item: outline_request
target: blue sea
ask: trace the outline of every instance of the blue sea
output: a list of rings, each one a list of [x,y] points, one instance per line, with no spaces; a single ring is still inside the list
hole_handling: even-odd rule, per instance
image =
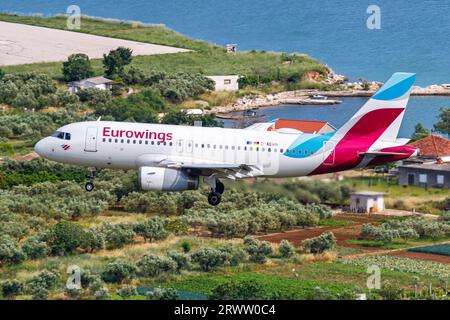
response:
[[[163,24],[190,37],[209,41],[221,45],[236,43],[239,50],[261,50],[305,53],[327,64],[338,73],[346,75],[352,80],[363,79],[385,81],[394,71],[417,72],[417,84],[424,86],[437,83],[450,83],[450,18],[450,1],[430,0],[426,1],[414,0],[342,0],[338,1],[282,0],[261,0],[257,1],[239,0],[170,0],[166,1],[144,0],[125,1],[121,0],[98,1],[94,0],[35,0],[31,1],[1,0],[0,7],[1,12],[38,13],[45,15],[65,13],[69,5],[78,4],[82,14],[86,15]],[[411,121],[412,125],[405,125],[405,133],[411,131],[411,126],[420,120],[429,128],[436,120],[439,107],[450,107],[450,100],[442,98],[415,98],[409,113],[405,116],[405,121]],[[340,116],[359,102],[356,98],[336,107],[340,112],[321,112],[316,106],[311,111],[315,117],[329,116],[336,120],[332,123],[338,125]],[[380,8],[380,29],[369,29],[366,22],[370,15],[367,10],[374,3]],[[278,108],[276,112],[287,112],[291,118],[296,116],[291,107]],[[310,107],[296,107],[306,111]],[[300,117],[305,117],[308,113],[304,111]]]
[[[269,121],[277,118],[327,121],[337,128],[343,125],[367,100],[367,98],[337,98],[342,100],[342,104],[318,106],[320,105],[287,105],[261,108],[256,111],[257,115],[264,116],[262,121]],[[399,133],[399,137],[408,138],[413,134],[415,125],[420,122],[425,126],[431,129],[438,120],[438,115],[441,108],[450,106],[450,99],[445,97],[411,97],[409,101]],[[226,127],[234,127],[233,122],[228,120],[223,122]],[[238,116],[242,112],[236,112]]]

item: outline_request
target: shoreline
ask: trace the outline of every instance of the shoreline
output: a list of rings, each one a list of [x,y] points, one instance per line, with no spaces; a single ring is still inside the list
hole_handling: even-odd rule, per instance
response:
[[[378,90],[357,90],[353,89],[349,90],[321,91],[319,90],[301,89],[303,90],[286,91],[275,94],[261,95],[254,97],[247,97],[239,98],[236,102],[223,106],[214,106],[210,112],[214,112],[218,118],[226,119],[230,118],[229,114],[235,112],[243,111],[281,105],[291,104],[306,105],[331,105],[340,103],[343,101],[333,98],[366,97],[370,97]],[[450,97],[450,88],[437,85],[433,85],[425,88],[419,87],[412,87],[411,96],[445,96]],[[322,100],[311,98],[315,95],[323,96],[331,99]]]

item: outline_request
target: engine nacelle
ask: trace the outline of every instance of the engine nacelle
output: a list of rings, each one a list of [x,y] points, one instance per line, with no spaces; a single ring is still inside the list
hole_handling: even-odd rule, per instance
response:
[[[142,190],[174,191],[179,191],[197,189],[199,185],[199,177],[197,176],[190,175],[184,171],[176,169],[169,168],[155,167],[149,167],[145,166],[139,168],[139,179],[140,185]]]

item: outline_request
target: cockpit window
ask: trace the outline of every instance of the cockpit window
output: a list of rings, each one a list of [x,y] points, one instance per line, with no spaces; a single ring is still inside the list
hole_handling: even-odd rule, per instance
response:
[[[69,133],[67,133],[59,131],[55,131],[52,135],[52,137],[55,137],[60,139],[69,140],[71,139],[71,134]]]

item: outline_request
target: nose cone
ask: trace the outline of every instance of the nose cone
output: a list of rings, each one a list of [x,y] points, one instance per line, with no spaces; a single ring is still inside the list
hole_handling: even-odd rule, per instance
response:
[[[34,149],[37,154],[42,157],[45,157],[46,150],[45,146],[46,144],[44,140],[46,139],[41,139],[43,140],[38,141],[35,146]]]

